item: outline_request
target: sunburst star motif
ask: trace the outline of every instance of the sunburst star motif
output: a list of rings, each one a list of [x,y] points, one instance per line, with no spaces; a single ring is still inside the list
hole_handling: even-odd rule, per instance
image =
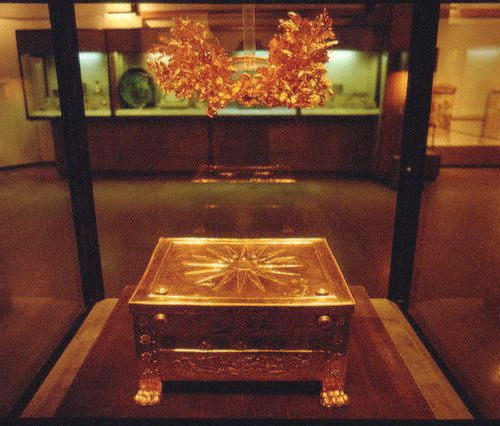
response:
[[[193,255],[191,260],[183,262],[183,265],[190,268],[185,272],[185,276],[196,276],[194,284],[210,288],[215,291],[236,282],[236,290],[238,294],[242,293],[247,283],[252,285],[262,292],[266,292],[266,285],[288,286],[285,278],[301,276],[295,270],[303,266],[298,260],[296,256],[283,256],[284,249],[270,250],[267,245],[259,247],[250,247],[243,245],[238,251],[229,245],[217,250],[207,247],[207,255]]]

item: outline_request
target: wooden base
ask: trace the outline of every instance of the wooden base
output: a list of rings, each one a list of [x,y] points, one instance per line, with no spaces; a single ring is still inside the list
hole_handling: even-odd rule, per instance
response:
[[[318,402],[316,392],[307,391],[307,385],[292,388],[278,387],[278,391],[270,384],[246,384],[246,393],[231,394],[226,388],[222,394],[215,393],[220,385],[204,386],[200,384],[190,393],[188,384],[180,386],[180,392],[175,390],[175,383],[170,386],[171,392],[158,407],[138,407],[133,400],[135,376],[131,381],[130,389],[121,389],[118,378],[128,371],[134,371],[135,365],[122,365],[129,357],[99,360],[96,351],[114,333],[116,340],[108,343],[119,343],[125,336],[117,336],[112,323],[116,324],[121,321],[122,335],[130,333],[129,339],[132,344],[130,319],[127,320],[126,301],[122,298],[100,336],[96,340],[117,300],[109,299],[96,306],[47,379],[24,412],[23,417],[77,416],[85,414],[80,410],[85,406],[94,406],[85,415],[99,416],[182,417],[188,416],[209,418],[213,409],[218,412],[217,417],[261,417],[266,414],[263,410],[270,410],[266,417],[311,418],[445,418],[470,419],[470,415],[421,344],[396,306],[384,299],[377,299],[373,303],[382,320],[382,324],[362,287],[352,287],[357,306],[350,349],[350,362],[347,387],[358,387],[362,382],[364,389],[352,389],[350,405],[340,411],[323,409]],[[107,392],[99,387],[108,385],[106,378],[98,379],[102,372],[99,366],[101,362],[116,369],[112,378],[108,377],[117,386]],[[360,363],[378,361],[382,352],[389,363],[377,369],[373,364],[371,372],[360,371]],[[117,411],[119,398],[125,398],[127,405],[123,411]],[[366,332],[371,336],[370,342],[360,340],[360,334]],[[257,387],[263,387],[272,393],[251,393]],[[200,409],[193,413],[192,404],[195,398]],[[97,382],[89,383],[89,374],[95,374]],[[371,353],[367,352],[369,344],[376,344]],[[133,360],[133,348],[130,347],[130,359]],[[390,385],[384,394],[381,387]],[[82,366],[83,359],[90,350],[89,354]]]
[[[35,396],[30,402],[23,413],[23,417],[49,417],[54,414],[60,402],[71,384],[89,351],[104,327],[118,299],[114,298],[110,298],[102,301],[96,304],[80,328],[39,389]]]
[[[430,355],[396,304],[386,299],[376,298],[370,300],[395,345],[405,364],[410,371],[417,385],[429,404],[437,419],[472,419],[471,415]]]

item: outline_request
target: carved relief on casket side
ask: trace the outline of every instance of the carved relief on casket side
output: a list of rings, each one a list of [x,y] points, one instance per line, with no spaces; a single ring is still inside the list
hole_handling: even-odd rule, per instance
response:
[[[160,355],[160,364],[164,380],[176,380],[180,379],[189,380],[317,380],[323,378],[328,354],[324,352],[298,351],[272,351],[266,352],[232,351],[173,351],[161,350]]]

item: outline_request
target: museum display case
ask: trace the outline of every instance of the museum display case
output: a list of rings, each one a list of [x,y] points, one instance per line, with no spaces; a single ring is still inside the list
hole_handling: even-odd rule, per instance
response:
[[[46,30],[17,30],[16,34],[20,66],[23,82],[27,118],[35,119],[60,117],[60,101],[50,31]],[[79,35],[80,50],[79,55],[83,89],[85,112],[87,117],[103,117],[112,115],[109,96],[108,65],[105,47],[105,36],[102,31],[92,30],[80,30]]]
[[[291,116],[298,115],[325,116],[329,115],[346,116],[375,116],[380,114],[381,95],[384,89],[387,61],[387,54],[383,52],[369,52],[358,50],[341,48],[328,51],[327,76],[333,85],[334,95],[327,98],[324,106],[297,109],[281,107],[267,108],[260,106],[247,107],[233,102],[218,112],[218,116]],[[111,44],[115,36],[121,41],[111,53],[110,58],[112,73],[112,90],[119,106],[114,113],[118,116],[206,115],[206,104],[196,99],[180,99],[173,93],[165,93],[153,82],[149,90],[151,99],[145,107],[137,108],[124,102],[120,94],[122,77],[130,73],[143,73],[145,79],[152,81],[153,77],[147,66],[147,62],[153,55],[147,52],[146,46],[141,47],[139,52],[125,52],[123,37],[117,32],[108,38]],[[267,50],[257,50],[255,55],[266,58],[270,55]],[[235,51],[232,56],[237,56],[241,52]],[[163,32],[154,32],[159,35]]]
[[[201,164],[219,164],[231,166],[239,164],[277,164],[306,172],[339,172],[367,174],[371,167],[370,159],[378,133],[384,95],[387,65],[387,43],[376,25],[388,25],[383,6],[367,12],[362,4],[345,8],[328,5],[327,9],[335,21],[334,32],[339,45],[329,47],[325,76],[331,81],[334,95],[326,97],[323,106],[317,105],[311,108],[278,105],[271,107],[261,105],[245,106],[238,102],[230,102],[219,110],[216,121],[207,117],[207,103],[196,96],[181,99],[172,91],[166,92],[158,86],[153,70],[147,64],[155,58],[151,50],[163,34],[168,38],[173,26],[172,17],[181,16],[182,5],[174,7],[172,12],[147,12],[149,8],[141,6],[140,13],[144,13],[144,27],[90,30],[79,27],[80,58],[92,170],[108,172],[195,172]],[[64,175],[66,167],[65,155],[61,145],[60,111],[58,107],[58,93],[48,31],[23,30],[17,32],[19,59],[22,67],[27,119],[50,119],[58,169]],[[225,51],[234,58],[247,55],[243,44],[242,7],[231,6],[227,11],[217,7],[199,11],[182,11],[183,16],[206,25]],[[264,60],[269,57],[269,44],[277,30],[280,21],[290,11],[284,6],[268,5],[255,7],[255,56]],[[310,18],[317,16],[324,9],[322,5],[307,6],[299,5],[296,10]],[[189,131],[195,136],[196,144],[190,143]],[[140,147],[134,135],[142,135]],[[347,137],[350,142],[347,147],[341,142]]]
[[[52,191],[55,182],[69,182],[70,197],[56,196],[72,203],[77,247],[82,293],[75,297],[93,316],[86,321],[85,352],[76,337],[72,343],[79,356],[66,352],[65,365],[52,368],[60,381],[45,385],[37,401],[47,398],[49,408],[32,406],[31,413],[50,412],[49,416],[202,418],[373,419],[434,418],[447,400],[439,395],[444,380],[428,376],[429,354],[406,343],[399,325],[412,329],[397,306],[407,309],[418,217],[427,121],[425,111],[431,100],[433,53],[439,10],[438,2],[428,9],[419,2],[410,7],[414,18],[403,21],[413,32],[405,100],[394,107],[395,115],[407,113],[401,126],[403,136],[391,141],[402,146],[398,195],[372,177],[371,166],[381,135],[394,137],[380,126],[387,87],[385,82],[393,34],[391,21],[400,17],[390,4],[328,4],[337,15],[339,45],[306,62],[289,80],[279,81],[278,88],[302,77],[310,64],[320,71],[324,62],[334,93],[323,106],[283,108],[300,90],[274,91],[278,106],[255,101],[256,85],[212,109],[204,103],[202,90],[182,96],[163,92],[161,79],[148,65],[158,57],[150,49],[172,23],[163,2],[156,11],[134,4],[124,13],[134,15],[139,28],[78,29],[73,2],[49,2],[54,48],[33,48],[45,35],[34,31],[18,31],[19,60],[23,75],[27,117],[51,128],[58,158],[66,168],[45,182]],[[226,51],[237,57],[246,55],[245,25],[241,26],[241,5],[197,5],[190,18],[201,17]],[[289,16],[288,29],[305,22],[284,3],[279,10],[270,5],[266,16],[256,14],[255,55],[263,60],[273,49],[266,50],[278,22]],[[313,19],[321,5],[299,4],[301,16]],[[45,209],[25,210],[31,214],[42,214],[54,227],[63,223]],[[309,94],[323,94],[311,74],[305,73]],[[211,96],[217,100],[239,93],[226,90],[236,79]],[[176,19],[192,10],[175,4]],[[495,117],[495,93],[489,98],[490,116]],[[379,314],[375,298],[391,309]],[[389,310],[401,316],[395,323],[386,315]],[[46,224],[27,228],[39,235]],[[23,182],[20,191],[42,183]],[[42,264],[35,264],[38,273],[49,275]],[[244,81],[257,81],[253,68]],[[294,53],[281,46],[282,56],[293,57]],[[91,176],[95,170],[112,172],[108,175]],[[43,243],[33,249],[44,254]],[[63,235],[55,232],[54,243]]]
[[[115,116],[120,117],[177,116],[206,116],[206,103],[195,98],[182,100],[173,93],[163,92],[156,83],[152,72],[146,63],[155,56],[149,52],[161,35],[170,33],[168,29],[142,28],[138,29],[94,30],[79,30],[80,46],[80,58],[86,116],[91,117]],[[328,51],[327,76],[333,85],[334,95],[327,98],[324,105],[311,108],[287,108],[283,107],[267,108],[259,106],[247,107],[233,102],[220,111],[219,116],[282,116],[309,115],[368,116],[380,114],[381,97],[384,90],[387,61],[387,53],[349,48],[349,41],[345,40],[339,47]],[[27,116],[32,119],[60,117],[59,98],[49,31],[39,30],[17,31],[19,59],[22,70]],[[227,35],[225,30],[220,32],[222,41],[235,38],[237,34]],[[256,50],[256,56],[266,58],[270,55],[266,49]],[[228,51],[236,57],[242,54],[241,50]],[[226,42],[229,50],[235,42]]]
[[[305,115],[378,115],[381,111],[381,96],[384,92],[388,56],[386,52],[372,52],[343,49],[339,47],[328,52],[327,75],[333,85],[334,95],[328,98],[323,107],[316,107],[309,109],[301,109],[300,114]]]

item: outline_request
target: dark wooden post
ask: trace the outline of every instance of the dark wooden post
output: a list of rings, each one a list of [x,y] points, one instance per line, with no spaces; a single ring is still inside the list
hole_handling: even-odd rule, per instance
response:
[[[92,306],[95,302],[104,298],[104,291],[100,258],[89,155],[82,86],[78,52],[78,42],[74,6],[74,1],[50,0],[49,5],[49,10],[60,101],[63,133],[63,144],[67,165],[67,174],[71,198],[73,218],[75,230],[84,300],[87,307]]]
[[[421,196],[423,184],[427,133],[432,91],[432,82],[435,65],[436,46],[440,6],[440,2],[436,0],[418,1],[413,2],[412,27],[409,60],[409,77],[403,129],[403,137],[401,154],[399,188],[397,198],[388,298],[397,302],[404,310],[408,308],[411,287],[417,238]]]

